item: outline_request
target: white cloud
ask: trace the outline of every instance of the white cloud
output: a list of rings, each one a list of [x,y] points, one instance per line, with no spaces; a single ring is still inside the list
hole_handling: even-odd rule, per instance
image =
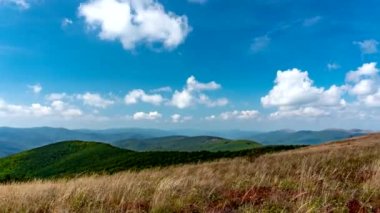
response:
[[[308,72],[297,69],[290,69],[292,70],[280,71],[277,72],[277,76],[275,81],[275,85],[269,93],[269,94],[261,98],[261,102],[264,107],[276,107],[277,111],[269,115],[270,118],[301,117],[314,117],[330,115],[330,111],[340,109],[346,107],[347,103],[342,97],[346,91],[346,86],[340,86],[332,85],[330,88],[326,89],[322,87],[318,87],[314,86],[314,82],[309,78]]]
[[[0,4],[9,4],[14,5],[21,9],[26,9],[30,8],[30,4],[28,0],[0,0]]]
[[[62,18],[61,25],[62,27],[66,27],[73,24],[73,20],[68,18],[64,18],[63,20]]]
[[[100,29],[99,36],[102,40],[108,40],[112,41],[116,40],[120,41],[125,49],[130,50],[135,48],[138,44],[145,43],[152,45],[160,42],[165,48],[170,49],[175,48],[183,42],[190,31],[190,27],[186,16],[179,16],[171,12],[165,11],[164,6],[155,0],[90,0],[85,3],[82,3],[79,8],[79,15],[84,17],[86,24],[92,29]]]
[[[147,113],[143,112],[137,112],[133,115],[133,119],[137,121],[142,120],[156,120],[161,118],[162,116],[162,114],[161,114],[156,111]]]
[[[359,103],[369,107],[380,107],[380,81],[379,70],[377,67],[377,63],[372,63],[368,63],[364,64],[356,70],[348,72],[346,76],[347,86],[349,89],[350,94],[354,95],[358,98]]]
[[[255,53],[259,52],[266,48],[270,43],[271,42],[271,38],[267,35],[259,37],[254,38],[254,39],[251,45],[251,50]]]
[[[103,98],[100,94],[94,93],[90,93],[88,92],[84,94],[77,95],[77,98],[83,101],[84,104],[90,106],[100,108],[106,108],[109,106],[114,104],[114,101]]]
[[[42,90],[43,89],[41,85],[40,84],[36,84],[34,85],[28,85],[28,88],[35,94],[39,94]]]
[[[183,116],[179,114],[173,114],[171,117],[171,122],[174,123],[183,123],[192,119],[192,117],[190,116]]]
[[[363,55],[364,54],[374,54],[378,52],[378,48],[376,47],[380,44],[379,43],[378,41],[373,39],[368,39],[370,40],[358,41],[352,42],[356,45],[358,45]]]
[[[318,23],[322,20],[322,17],[320,16],[316,16],[314,17],[305,19],[303,22],[303,26],[308,27],[312,26]]]
[[[328,70],[336,70],[340,68],[341,66],[339,64],[335,63],[328,63],[327,66]]]
[[[75,117],[82,116],[83,114],[82,110],[79,109],[66,103],[61,100],[53,100],[51,104],[52,111],[59,115],[65,117]]]
[[[71,97],[65,93],[52,93],[48,95],[47,94],[46,99],[49,101],[61,100],[67,98]]]
[[[80,116],[84,113],[80,109],[76,108],[58,100],[54,101],[49,105],[43,105],[39,103],[34,103],[29,106],[27,105],[18,105],[10,104],[1,99],[0,100],[0,116],[13,117],[36,117],[40,118],[45,117],[61,117],[66,118],[76,116]]]
[[[334,85],[327,89],[315,87],[312,80],[309,77],[308,72],[304,72],[298,69],[291,69],[293,70],[279,71],[277,72],[277,76],[275,81],[275,85],[271,91],[266,96],[261,98],[261,104],[265,107],[293,108],[303,106],[337,106],[341,105],[345,102],[341,97],[343,92],[341,88]]]
[[[209,107],[215,107],[224,106],[228,104],[229,103],[228,99],[224,98],[221,98],[214,101],[210,99],[207,95],[203,94],[202,93],[199,97],[199,103],[205,105]]]
[[[183,109],[198,104],[207,105],[205,106],[212,107],[223,106],[229,103],[226,98],[222,98],[217,100],[212,100],[206,95],[201,92],[206,91],[218,90],[222,86],[214,81],[207,83],[202,83],[196,80],[195,76],[191,76],[186,80],[186,85],[182,91],[175,91],[172,97],[170,104],[178,108]]]
[[[276,119],[285,118],[304,117],[311,117],[315,118],[323,116],[327,116],[331,114],[330,113],[322,109],[317,108],[313,107],[302,107],[297,109],[291,110],[281,110],[270,114],[270,118]]]
[[[186,90],[180,91],[175,91],[175,93],[173,95],[171,102],[172,105],[177,107],[178,108],[183,109],[191,106],[195,103],[193,102],[194,98],[191,92],[185,89]]]
[[[205,117],[205,120],[209,121],[218,120],[225,120],[223,121],[232,120],[251,120],[258,119],[260,115],[260,113],[256,110],[244,110],[238,111],[240,110],[235,110],[233,111],[229,111],[221,113],[217,116],[216,115],[212,115]]]
[[[0,100],[0,115],[15,115],[26,114],[28,112],[27,108],[21,105],[8,104],[8,103],[1,99]]]
[[[32,113],[37,116],[37,117],[50,115],[52,112],[52,111],[51,107],[47,106],[42,106],[41,104],[37,103],[33,104],[32,104],[30,108],[31,109],[31,113]]]
[[[65,110],[60,113],[65,117],[75,117],[82,116],[83,114],[83,112],[79,109],[72,108]]]
[[[144,90],[138,89],[130,91],[125,97],[124,100],[127,105],[136,104],[141,101],[142,102],[149,103],[155,105],[160,105],[164,100],[164,98],[159,94],[146,94]]]
[[[380,107],[380,89],[378,89],[376,93],[371,94],[362,98],[362,100],[367,106],[372,107]]]
[[[213,90],[217,90],[221,88],[221,85],[217,83],[214,81],[208,83],[204,83],[198,82],[194,76],[192,76],[187,79],[187,89],[190,91],[200,91]]]
[[[352,87],[350,91],[351,94],[360,96],[373,94],[374,93],[377,91],[378,87],[378,86],[375,81],[376,80],[368,79],[365,79],[361,80]]]
[[[220,116],[221,119],[224,120],[230,120],[234,119],[243,120],[249,120],[258,118],[259,114],[260,114],[258,111],[254,110],[247,110],[239,111],[235,110],[235,111],[221,113]]]
[[[376,66],[377,66],[377,63],[373,63],[375,62],[371,63],[368,63],[364,64],[356,70],[355,71],[351,71],[347,74],[346,79],[347,81],[352,82],[356,82],[363,78],[369,77],[370,78],[374,77],[378,74],[379,70]]]

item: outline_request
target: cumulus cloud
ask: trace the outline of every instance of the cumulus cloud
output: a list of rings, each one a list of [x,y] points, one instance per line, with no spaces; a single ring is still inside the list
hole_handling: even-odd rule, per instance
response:
[[[114,101],[103,98],[100,94],[94,93],[90,93],[88,92],[83,94],[77,95],[77,97],[78,99],[83,101],[84,104],[90,106],[98,108],[106,108],[109,106],[114,104]]]
[[[377,63],[368,63],[364,64],[356,70],[348,72],[346,76],[346,79],[350,94],[355,95],[360,103],[366,106],[371,107],[380,107],[380,81],[379,70],[377,67]]]
[[[376,47],[380,44],[379,43],[377,40],[373,39],[368,39],[370,40],[356,41],[353,43],[358,46],[359,46],[360,50],[361,50],[362,54],[374,54],[378,52],[378,48]]]
[[[346,101],[342,97],[346,91],[346,86],[339,86],[333,85],[327,89],[320,87],[314,86],[314,82],[310,79],[307,71],[302,71],[298,69],[290,69],[292,70],[278,71],[274,86],[269,93],[269,94],[261,98],[261,102],[264,107],[274,107],[278,110],[269,116],[279,118],[295,116],[310,117],[315,117],[324,115],[326,116],[330,114],[328,111],[334,109],[338,109],[346,106],[347,105]]]
[[[310,117],[314,118],[323,116],[327,116],[331,114],[330,113],[322,109],[317,108],[313,107],[301,107],[301,108],[290,110],[281,110],[270,114],[270,118],[276,119],[285,118],[304,117]]]
[[[229,120],[233,119],[244,120],[256,119],[259,115],[259,112],[255,110],[249,110],[239,111],[235,110],[235,111],[221,113],[220,116],[221,119],[224,120]]]
[[[48,94],[46,97],[46,100],[51,101],[60,100],[68,98],[70,98],[70,96],[68,94],[64,93],[50,93],[52,94]]]
[[[210,99],[207,95],[203,94],[199,95],[199,103],[207,106],[208,107],[213,107],[224,106],[228,104],[229,102],[227,98],[222,98],[215,100],[216,101]]]
[[[376,66],[377,66],[377,63],[371,62],[373,63],[366,63],[364,64],[356,70],[355,71],[351,71],[347,73],[346,80],[349,82],[357,82],[361,80],[363,78],[372,78],[376,76],[378,74],[379,70]]]
[[[342,94],[342,88],[338,87],[334,85],[327,89],[320,87],[320,88],[313,85],[313,81],[309,77],[308,72],[297,69],[290,69],[292,70],[280,71],[277,72],[277,76],[275,81],[275,85],[271,91],[266,96],[261,98],[261,102],[264,107],[268,107],[291,108],[303,106],[335,106],[343,104],[344,100],[341,98]]]
[[[79,109],[63,102],[58,100],[54,101],[49,105],[43,105],[39,103],[34,103],[30,105],[20,105],[10,104],[1,99],[0,100],[0,116],[15,117],[41,117],[56,116],[65,118],[77,116],[80,116],[84,113]]]
[[[18,115],[23,114],[28,112],[27,108],[21,105],[18,105],[10,104],[1,99],[0,100],[0,115]]]
[[[0,0],[0,5],[3,4],[8,4],[16,6],[21,9],[26,9],[30,8],[30,4],[28,0]]]
[[[144,90],[138,89],[130,91],[125,97],[124,100],[127,105],[136,104],[140,102],[149,103],[155,105],[160,105],[164,100],[164,98],[159,94],[146,94]]]
[[[143,112],[137,112],[133,115],[133,119],[137,121],[144,120],[156,120],[161,118],[162,116],[163,115],[156,111],[152,112],[147,112],[149,113]]]
[[[171,117],[171,122],[174,123],[183,123],[192,119],[192,117],[190,116],[183,116],[179,114],[173,114]]]
[[[354,70],[347,72],[345,84],[339,86],[333,85],[327,89],[320,87],[316,87],[313,82],[309,77],[308,73],[297,69],[282,71],[278,71],[274,86],[267,96],[261,97],[261,102],[264,107],[273,107],[278,110],[269,115],[270,118],[298,117],[304,117],[315,118],[323,116],[329,116],[345,114],[354,111],[362,117],[368,112],[372,110],[376,110],[380,105],[380,80],[379,69],[376,62],[366,63]],[[348,95],[357,99],[352,102],[347,103],[342,96]]]
[[[182,91],[175,91],[172,98],[171,103],[171,105],[175,106],[178,108],[183,109],[189,107],[194,104],[193,100],[196,98],[194,98],[192,93],[189,91],[185,89]]]
[[[233,110],[235,111],[230,111],[224,112],[218,115],[219,116],[213,115],[212,115],[205,117],[205,121],[206,120],[210,121],[219,119],[220,120],[226,120],[224,121],[231,120],[251,120],[259,118],[260,114],[257,110],[244,110],[238,111],[240,110]]]
[[[217,90],[221,88],[221,85],[217,83],[214,81],[212,81],[208,83],[202,83],[196,80],[197,79],[193,76],[192,76],[187,79],[187,89],[190,91],[202,91],[213,90]]]
[[[35,94],[39,94],[42,90],[43,89],[41,85],[39,84],[35,84],[33,85],[28,85],[28,88]]]
[[[206,95],[202,92],[216,90],[221,89],[221,85],[213,81],[206,83],[198,82],[194,76],[190,76],[186,81],[186,85],[182,91],[175,91],[170,102],[170,104],[178,108],[182,109],[187,108],[196,104],[201,104],[210,107],[224,106],[228,103],[228,99],[224,98],[219,99],[215,100],[212,100]]]
[[[162,4],[155,0],[90,0],[85,3],[82,3],[79,8],[79,15],[84,18],[87,25],[90,29],[98,29],[100,39],[112,41],[116,40],[120,41],[125,49],[130,50],[135,48],[138,44],[145,43],[149,45],[153,45],[159,43],[168,49],[172,49],[178,46],[184,41],[191,29],[186,16],[179,16],[172,12],[167,12]]]

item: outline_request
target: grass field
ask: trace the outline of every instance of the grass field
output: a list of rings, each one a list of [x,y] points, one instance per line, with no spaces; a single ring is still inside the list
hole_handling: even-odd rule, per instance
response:
[[[221,160],[214,162],[177,166],[160,169],[150,169],[137,172],[123,172],[112,175],[80,177],[72,179],[52,181],[34,181],[26,183],[4,184],[0,186],[0,209],[4,212],[380,212],[380,135],[375,134],[345,141],[260,156],[256,158],[240,158]]]

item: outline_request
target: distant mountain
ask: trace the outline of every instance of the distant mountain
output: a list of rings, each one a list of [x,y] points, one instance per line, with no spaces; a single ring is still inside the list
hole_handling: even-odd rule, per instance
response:
[[[145,139],[130,139],[118,141],[113,143],[116,146],[127,149],[138,151],[184,151],[188,152],[195,151],[209,151],[213,152],[218,151],[236,151],[255,148],[261,145],[253,141],[243,140],[231,140],[219,137],[205,136],[190,137],[184,136],[170,136],[168,137],[164,137]]]
[[[41,128],[14,128],[2,127],[0,130],[0,157],[15,153],[29,149],[34,148],[61,141],[73,140],[90,141],[96,141],[109,143],[125,139],[136,138],[141,139],[146,138],[159,137],[171,135],[171,133],[162,130],[148,129],[139,129],[135,128],[131,129],[120,129],[98,130],[72,130],[61,128],[39,127]]]
[[[218,137],[230,139],[248,139],[252,136],[263,132],[253,131],[233,130],[227,130],[211,131],[195,129],[175,129],[177,130],[172,130],[170,131],[174,134],[171,135],[177,135],[192,136],[192,137],[196,136],[200,136],[204,135]]]
[[[287,144],[300,145],[311,145],[324,143],[329,141],[340,140],[349,138],[357,136],[365,135],[369,133],[368,131],[360,130],[356,129],[352,130],[328,129],[327,130],[317,131],[303,131],[281,130],[258,134],[251,137],[251,139],[259,142],[265,145],[283,145]]]
[[[175,164],[192,163],[212,160],[222,158],[229,158],[241,156],[256,156],[270,152],[293,149],[298,147],[295,146],[259,147],[254,149],[234,152],[138,152],[117,148],[107,144],[92,142],[68,141],[49,145],[23,152],[0,159],[0,182],[28,180],[38,178],[68,177],[86,174],[99,173],[112,173],[125,170],[132,170],[173,165]]]
[[[22,151],[61,141],[75,140],[86,141],[95,141],[109,143],[113,143],[117,141],[134,139],[135,140],[144,140],[150,138],[166,137],[174,135],[196,136],[201,135],[207,135],[208,132],[211,136],[220,137],[242,139],[247,138],[254,133],[253,132],[234,130],[217,132],[197,130],[168,130],[133,128],[112,129],[98,130],[86,130],[88,129],[71,130],[63,128],[52,128],[48,127],[30,128],[14,128],[2,127],[0,130],[0,157],[6,156],[12,154]],[[199,147],[195,149],[198,150]]]
[[[82,129],[78,130],[72,130],[61,128],[39,127],[41,128],[12,128],[4,127],[0,129],[0,157],[1,157],[38,147],[57,142],[70,140],[95,141],[115,144],[120,146],[121,141],[125,141],[124,147],[131,148],[138,150],[146,150],[145,143],[157,140],[157,138],[168,137],[162,139],[168,140],[161,148],[157,146],[152,148],[160,150],[164,147],[172,149],[185,151],[205,149],[210,151],[215,150],[222,150],[217,143],[206,144],[211,146],[207,148],[203,147],[201,142],[205,141],[201,138],[195,138],[198,142],[190,138],[186,138],[191,143],[182,143],[186,139],[180,140],[174,139],[169,137],[174,135],[183,135],[187,137],[193,137],[201,135],[206,135],[218,138],[228,138],[224,140],[234,139],[249,140],[253,140],[265,145],[276,144],[316,144],[334,140],[344,139],[355,136],[367,134],[368,132],[360,130],[339,130],[333,129],[321,131],[299,131],[285,130],[263,133],[256,132],[235,130],[223,131],[211,131],[184,129],[182,130],[166,130],[152,129],[130,128],[119,129],[91,130]],[[232,145],[230,140],[227,145],[234,148],[247,146],[240,140],[239,144],[235,141]],[[196,148],[187,147],[183,144],[193,145]],[[181,143],[177,146],[172,144],[175,142]],[[137,143],[142,144],[140,148]],[[224,147],[228,147],[225,143]],[[151,141],[147,140],[151,138]]]

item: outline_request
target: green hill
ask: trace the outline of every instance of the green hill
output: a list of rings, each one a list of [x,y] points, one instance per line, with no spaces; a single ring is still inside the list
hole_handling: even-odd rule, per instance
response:
[[[188,152],[201,151],[208,151],[212,152],[223,151],[237,151],[255,148],[262,145],[253,141],[245,140],[230,140],[218,137],[204,136],[191,137],[181,136],[171,136],[167,137],[163,137],[144,139],[130,139],[119,141],[112,144],[119,147],[136,151],[184,151]]]
[[[143,169],[153,167],[160,167],[178,164],[199,162],[213,160],[221,158],[228,158],[240,156],[257,156],[265,153],[296,148],[296,146],[282,146],[260,147],[254,149],[234,152],[136,152],[117,148],[107,144],[91,142],[69,141],[49,145],[20,153],[4,158],[0,159],[0,182],[28,180],[36,178],[43,178],[66,177],[94,173],[113,173],[118,171]]]

